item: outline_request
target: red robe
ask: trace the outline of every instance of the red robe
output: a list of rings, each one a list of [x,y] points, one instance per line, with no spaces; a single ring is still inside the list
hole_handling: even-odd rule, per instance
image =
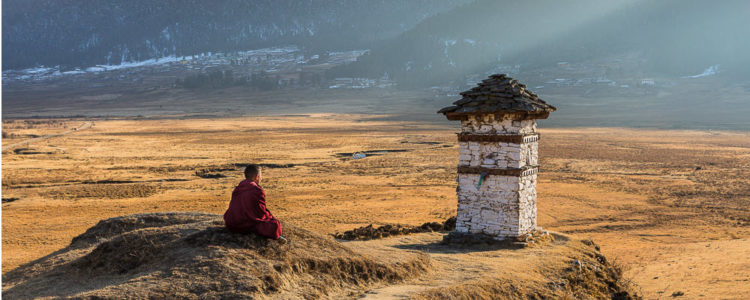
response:
[[[228,208],[224,215],[224,219],[226,227],[233,232],[246,233],[254,233],[268,238],[277,239],[282,235],[282,229],[279,222],[266,207],[265,194],[264,190],[253,181],[246,179],[241,182],[233,191],[231,200]]]

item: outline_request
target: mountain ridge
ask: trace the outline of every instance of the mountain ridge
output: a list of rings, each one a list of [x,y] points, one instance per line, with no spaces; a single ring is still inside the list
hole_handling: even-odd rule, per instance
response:
[[[723,73],[746,76],[750,75],[750,41],[742,36],[750,36],[750,29],[742,26],[743,12],[750,10],[750,2],[731,0],[717,4],[706,0],[668,1],[607,1],[577,0],[553,2],[537,0],[519,2],[478,0],[423,20],[413,28],[375,47],[355,63],[331,70],[330,77],[343,76],[355,76],[372,77],[387,74],[407,86],[424,86],[452,81],[462,82],[467,74],[486,72],[500,64],[513,65],[522,64],[526,70],[563,62],[577,62],[626,53],[638,53],[644,61],[641,70],[648,73],[675,76],[699,72],[708,66],[721,65]]]
[[[155,2],[143,0],[125,1],[87,2],[68,0],[45,0],[15,1],[3,1],[3,53],[4,69],[19,69],[40,66],[84,67],[100,64],[115,65],[128,61],[140,61],[159,57],[192,55],[207,52],[226,52],[289,45],[293,44],[310,51],[320,51],[361,48],[381,39],[397,35],[430,15],[449,9],[468,0],[412,1],[401,3],[380,0],[328,1],[313,0],[303,1],[248,1],[230,0],[209,2],[168,0]]]

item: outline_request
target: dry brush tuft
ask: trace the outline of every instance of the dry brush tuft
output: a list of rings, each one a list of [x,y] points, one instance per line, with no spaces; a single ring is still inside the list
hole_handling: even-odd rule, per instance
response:
[[[378,239],[391,236],[404,235],[416,233],[435,232],[442,232],[454,230],[456,222],[456,216],[448,218],[444,223],[432,222],[425,223],[419,226],[399,225],[401,224],[391,225],[386,225],[375,227],[371,224],[367,226],[357,228],[341,233],[337,233],[333,235],[336,239],[347,240],[367,240]]]

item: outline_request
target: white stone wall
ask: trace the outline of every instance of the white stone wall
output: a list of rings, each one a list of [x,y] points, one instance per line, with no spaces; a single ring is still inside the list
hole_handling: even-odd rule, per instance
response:
[[[538,163],[538,141],[518,144],[516,143],[494,142],[459,142],[459,166],[470,166],[474,167],[479,166],[489,168],[521,168],[527,166],[536,166]]]
[[[499,239],[511,236],[520,236],[536,228],[536,174],[521,177],[513,176],[486,175],[484,181],[478,190],[477,186],[481,175],[459,173],[458,178],[458,209],[456,231],[466,233],[482,233],[495,236]],[[497,169],[511,169],[538,165],[538,141],[522,143],[484,142],[459,142],[459,166],[483,167]],[[497,120],[491,115],[486,116],[473,116],[462,122],[462,132],[480,134],[527,134],[536,133],[536,120],[515,121],[508,117]]]
[[[520,177],[512,176],[487,175],[479,189],[477,187],[480,176],[479,174],[459,174],[458,207],[456,232],[483,233],[496,236],[500,239],[510,236],[520,236],[536,228],[536,175]]]
[[[479,189],[477,189],[480,174],[459,174],[459,193],[456,231],[460,232],[481,233],[498,236],[512,236],[517,234],[519,230],[518,215],[518,204],[519,186],[519,177],[513,176],[500,176],[488,175]]]
[[[537,209],[536,202],[536,192],[537,174],[526,176],[520,179],[522,188],[519,192],[519,232],[522,233],[530,232],[536,228]]]
[[[528,120],[513,120],[511,116],[505,115],[501,118],[496,120],[495,115],[482,115],[478,116],[469,116],[467,120],[461,120],[461,126],[462,132],[468,133],[483,134],[529,134],[537,132],[537,127],[536,120],[532,119]]]

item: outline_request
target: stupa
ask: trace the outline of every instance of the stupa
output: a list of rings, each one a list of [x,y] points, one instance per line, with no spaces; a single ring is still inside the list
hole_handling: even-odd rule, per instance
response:
[[[538,159],[538,144],[540,136],[537,130],[537,119],[546,119],[556,108],[548,104],[516,80],[502,74],[491,75],[491,76],[470,90],[461,93],[463,98],[440,110],[450,120],[457,120],[461,122],[461,130],[458,134],[459,147],[457,188],[458,204],[456,230],[449,235],[454,238],[469,235],[481,235],[496,240],[504,240],[510,237],[518,237],[533,231],[537,225],[537,200],[536,185],[539,166]]]

